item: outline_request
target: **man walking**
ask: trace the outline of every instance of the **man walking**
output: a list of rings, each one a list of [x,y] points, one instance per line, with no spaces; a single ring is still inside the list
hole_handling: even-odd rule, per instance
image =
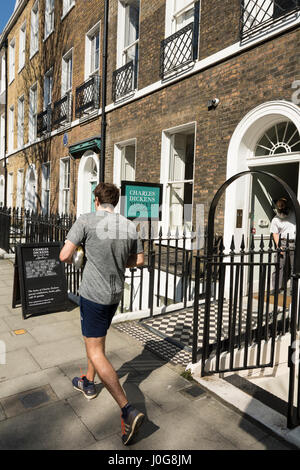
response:
[[[116,372],[106,357],[105,352],[105,342],[107,332],[122,296],[126,267],[143,266],[144,258],[142,242],[138,239],[135,224],[122,216],[113,212],[119,200],[119,189],[114,185],[107,183],[100,183],[94,191],[96,212],[80,216],[68,233],[66,242],[60,253],[60,261],[71,264],[76,248],[84,241],[87,260],[80,289],[80,309],[82,332],[87,352],[88,368],[86,376],[73,378],[73,387],[82,392],[87,399],[93,399],[97,396],[94,380],[96,372],[101,381],[121,408],[122,441],[126,445],[130,443],[144,419],[144,415],[128,403],[124,390],[121,386]]]

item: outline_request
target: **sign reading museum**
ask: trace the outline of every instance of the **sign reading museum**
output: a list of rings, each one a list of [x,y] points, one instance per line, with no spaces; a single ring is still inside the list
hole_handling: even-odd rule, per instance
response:
[[[67,307],[68,301],[66,282],[63,263],[59,262],[59,255],[62,245],[59,241],[52,243],[30,244],[17,245],[14,286],[13,303],[14,308],[18,302],[22,304],[23,317],[26,318],[26,314],[32,314],[58,311],[63,310]]]

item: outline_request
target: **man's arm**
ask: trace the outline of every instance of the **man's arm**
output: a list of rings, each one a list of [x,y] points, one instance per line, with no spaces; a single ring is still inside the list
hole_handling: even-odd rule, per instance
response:
[[[126,267],[129,268],[140,267],[144,265],[144,253],[140,253],[136,254],[133,254],[129,256]]]
[[[279,233],[273,233],[273,237],[276,247],[278,247],[279,239]]]
[[[74,253],[77,247],[78,246],[68,240],[66,240],[65,244],[60,253],[59,257],[60,261],[61,261],[68,264],[72,264],[73,260],[72,259]]]

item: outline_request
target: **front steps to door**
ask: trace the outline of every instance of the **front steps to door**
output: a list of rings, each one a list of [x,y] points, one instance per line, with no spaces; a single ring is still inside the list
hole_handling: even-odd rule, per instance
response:
[[[289,381],[288,350],[291,341],[289,333],[277,338],[275,344],[274,367],[217,373],[201,377],[202,360],[195,364],[188,364],[185,370],[190,370],[194,379],[203,387],[217,398],[243,415],[247,415],[250,419],[254,420],[277,436],[300,449],[300,426],[292,430],[287,428],[286,409],[287,411]],[[271,348],[271,340],[261,344],[261,358],[267,364]],[[242,367],[244,358],[244,349],[234,351],[234,368]],[[248,351],[248,366],[255,366],[257,355],[257,347],[255,343]],[[230,360],[230,353],[221,354],[220,368],[225,369],[229,368]],[[206,364],[205,371],[208,374],[216,368],[213,352]],[[300,337],[299,333],[298,342]]]

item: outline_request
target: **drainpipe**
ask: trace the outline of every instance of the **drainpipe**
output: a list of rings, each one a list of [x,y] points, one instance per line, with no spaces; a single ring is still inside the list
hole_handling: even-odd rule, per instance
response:
[[[7,56],[8,44],[8,40],[7,37],[4,44],[5,50],[5,128],[4,135],[5,133],[4,142],[4,176],[5,180],[4,189],[4,207],[8,206],[7,205],[7,156],[6,158],[7,152],[7,130],[8,126],[7,124],[7,120],[8,112],[7,114],[8,98],[8,73]]]
[[[104,33],[103,44],[102,67],[102,106],[101,129],[101,146],[100,163],[100,167],[99,182],[104,182],[105,178],[105,161],[106,139],[106,127],[107,125],[105,108],[106,108],[107,82],[107,59],[108,37],[108,20],[109,4],[109,0],[105,0],[104,13]]]

